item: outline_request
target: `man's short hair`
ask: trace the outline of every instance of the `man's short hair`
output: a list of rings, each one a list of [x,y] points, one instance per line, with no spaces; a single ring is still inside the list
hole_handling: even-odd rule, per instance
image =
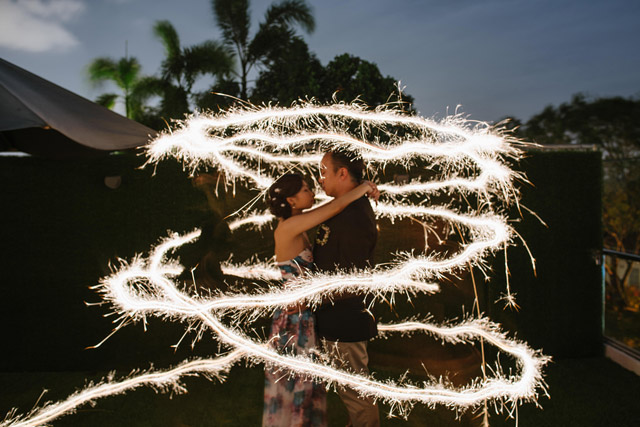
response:
[[[337,172],[339,168],[345,167],[354,182],[361,183],[364,176],[365,165],[361,155],[359,153],[351,151],[339,149],[333,149],[326,152],[331,155],[331,157],[334,168],[334,172]]]

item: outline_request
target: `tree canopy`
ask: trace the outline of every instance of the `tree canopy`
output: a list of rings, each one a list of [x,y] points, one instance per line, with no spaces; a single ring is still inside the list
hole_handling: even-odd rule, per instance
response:
[[[640,158],[640,99],[618,97],[590,99],[582,94],[576,94],[570,102],[561,104],[557,107],[548,106],[541,113],[534,115],[518,132],[526,139],[542,144],[573,144],[594,145],[602,150],[605,163],[605,177],[607,182],[617,185],[632,180],[638,172],[635,164]]]
[[[162,95],[160,114],[170,118],[181,118],[192,109],[192,103],[197,103],[202,94],[193,94],[193,86],[197,78],[206,74],[214,76],[220,81],[225,80],[233,69],[233,59],[230,53],[218,42],[210,40],[192,46],[182,47],[176,30],[169,21],[163,20],[155,22],[153,29],[154,34],[162,43],[165,49],[165,58],[161,65],[161,76],[156,83],[157,92]]]
[[[320,102],[331,102],[335,99],[340,101],[351,102],[358,99],[373,107],[390,102],[398,101],[400,97],[396,79],[389,76],[383,76],[376,64],[349,54],[338,55],[324,67],[300,37],[294,37],[286,42],[286,48],[272,51],[264,60],[265,68],[260,72],[251,98],[252,102],[273,102],[286,106],[300,99],[311,97]],[[403,107],[409,111],[414,100],[411,95],[402,94]]]
[[[97,87],[102,86],[105,82],[110,81],[114,83],[122,92],[122,94],[108,93],[104,93],[97,98],[96,103],[113,109],[118,98],[122,98],[124,104],[126,116],[134,120],[139,120],[145,115],[145,102],[155,93],[149,86],[149,77],[146,77],[141,74],[141,67],[137,59],[133,57],[124,57],[117,60],[107,57],[98,57],[91,62],[87,68],[87,75],[91,84]]]
[[[264,19],[259,25],[258,30],[251,39],[249,35],[251,25],[249,0],[212,0],[212,7],[215,19],[222,32],[224,42],[229,48],[234,50],[240,69],[237,73],[240,79],[240,97],[246,100],[248,95],[248,75],[252,67],[264,60],[274,50],[280,49],[295,35],[294,28],[298,26],[308,33],[312,32],[315,28],[315,21],[310,7],[305,0],[284,0],[270,5],[265,14]]]
[[[252,102],[263,103],[273,102],[282,105],[289,105],[296,100],[309,96],[316,96],[320,93],[324,78],[324,68],[315,55],[309,51],[307,44],[301,38],[295,37],[287,41],[286,48],[272,51],[264,60],[265,68],[259,73],[254,90],[251,96]]]
[[[398,93],[397,80],[389,76],[383,76],[376,64],[346,53],[337,56],[326,66],[325,71],[322,96],[329,101],[335,92],[337,99],[349,102],[359,97],[368,105],[375,106],[398,100]],[[415,101],[412,96],[403,94],[402,98],[409,106]]]
[[[211,0],[214,17],[222,33],[222,42],[210,40],[191,46],[183,47],[175,27],[167,20],[156,21],[152,32],[164,47],[165,57],[156,76],[140,76],[140,65],[135,58],[124,58],[119,62],[106,58],[98,58],[90,64],[90,79],[95,82],[112,80],[122,89],[123,95],[108,93],[101,95],[97,101],[112,108],[120,95],[124,98],[128,116],[156,129],[163,127],[170,119],[180,119],[195,108],[214,111],[225,108],[241,99],[257,103],[274,103],[287,106],[300,99],[312,99],[324,103],[336,100],[347,102],[358,100],[373,107],[389,102],[402,100],[401,108],[410,111],[413,97],[400,93],[395,78],[383,75],[376,64],[347,53],[338,55],[324,67],[295,29],[300,29],[308,33],[314,31],[315,23],[311,8],[306,0],[282,0],[269,6],[255,33],[251,35],[250,0]],[[194,89],[199,78],[205,75],[214,76],[214,81],[207,90],[201,91]],[[249,88],[248,76],[253,67],[258,74],[255,83]],[[157,106],[149,106],[148,101],[155,95],[161,100]]]

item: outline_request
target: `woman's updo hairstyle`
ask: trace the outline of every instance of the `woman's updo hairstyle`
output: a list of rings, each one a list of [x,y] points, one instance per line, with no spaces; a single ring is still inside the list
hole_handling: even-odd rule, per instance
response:
[[[296,173],[289,173],[280,177],[268,190],[268,203],[270,212],[277,217],[286,219],[291,216],[291,207],[286,199],[289,197],[295,196],[301,189],[303,185],[303,179],[301,175]]]

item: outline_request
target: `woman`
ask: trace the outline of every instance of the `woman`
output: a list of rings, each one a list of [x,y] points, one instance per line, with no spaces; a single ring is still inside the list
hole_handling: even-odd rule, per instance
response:
[[[366,195],[377,200],[379,193],[374,183],[366,181],[347,193],[322,206],[303,213],[302,211],[311,208],[314,203],[314,194],[300,174],[286,174],[277,180],[269,189],[268,193],[270,210],[278,219],[278,224],[274,233],[276,261],[281,271],[284,283],[313,267],[312,247],[305,232],[339,213],[352,202]],[[263,426],[323,426],[327,424],[326,415],[326,390],[324,385],[295,376],[290,377],[286,371],[265,369]],[[270,345],[280,352],[293,355],[308,354],[316,347],[315,322],[311,310],[303,306],[294,306],[284,310],[275,310],[270,335]]]

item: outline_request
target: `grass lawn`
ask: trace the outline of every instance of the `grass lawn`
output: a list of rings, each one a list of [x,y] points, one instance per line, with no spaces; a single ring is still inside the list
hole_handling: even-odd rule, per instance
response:
[[[180,395],[161,394],[147,388],[97,401],[95,405],[82,407],[74,414],[63,417],[53,423],[53,427],[70,426],[170,426],[174,427],[197,426],[257,426],[261,423],[263,372],[260,366],[248,368],[236,365],[231,371],[224,383],[198,378],[185,378],[189,393]],[[543,396],[539,399],[542,410],[529,402],[518,409],[518,426],[637,426],[640,419],[640,377],[603,358],[553,361],[545,370],[551,398]],[[49,390],[45,396],[49,401],[64,398],[88,380],[98,380],[104,373],[90,372],[33,372],[29,373],[0,373],[0,410],[6,414],[12,407],[19,407],[18,412],[23,413],[34,406],[43,389]],[[412,411],[407,421],[399,418],[385,418],[389,408],[382,406],[382,426],[473,426],[479,424],[474,414],[465,414],[457,421],[453,412],[442,408],[431,410],[419,405]],[[344,426],[348,417],[337,395],[330,392],[328,403],[330,426]],[[507,420],[505,415],[492,414],[490,421],[492,426],[516,426],[515,420]],[[386,373],[379,369],[381,376]]]

